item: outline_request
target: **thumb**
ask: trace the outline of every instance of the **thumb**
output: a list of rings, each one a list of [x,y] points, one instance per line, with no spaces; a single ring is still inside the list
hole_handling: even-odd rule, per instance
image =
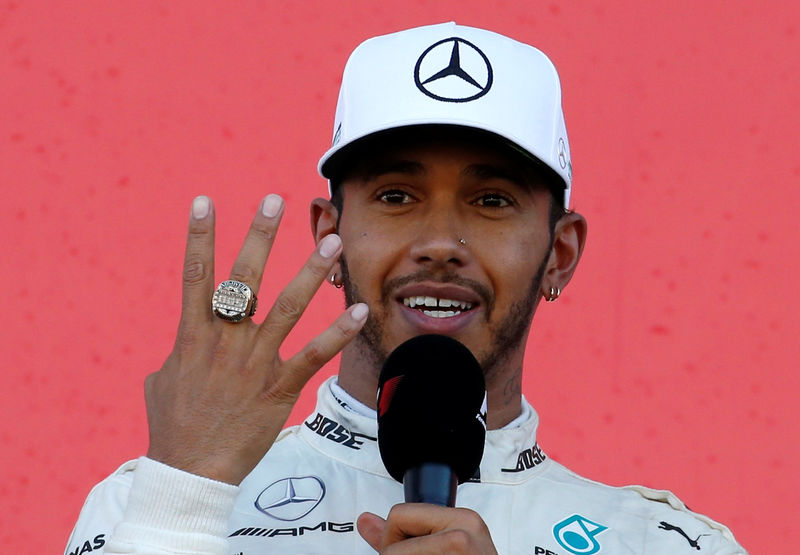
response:
[[[379,551],[387,522],[379,516],[369,512],[365,512],[360,515],[357,520],[357,528],[359,533],[362,537],[375,551]]]

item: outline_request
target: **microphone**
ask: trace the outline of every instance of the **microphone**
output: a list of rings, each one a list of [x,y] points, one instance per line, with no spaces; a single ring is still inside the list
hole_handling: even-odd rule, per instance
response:
[[[483,453],[486,429],[487,397],[483,372],[473,354],[460,342],[442,335],[421,335],[404,342],[391,353],[382,367],[378,385],[378,444],[382,460],[389,474],[404,485],[405,501],[430,503],[450,507],[455,506],[456,486],[472,478],[478,469]]]

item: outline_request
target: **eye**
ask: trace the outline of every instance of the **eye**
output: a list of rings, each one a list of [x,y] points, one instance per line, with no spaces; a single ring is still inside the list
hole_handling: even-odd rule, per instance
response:
[[[511,206],[513,204],[513,200],[508,196],[497,193],[484,193],[474,201],[477,205],[490,208],[503,208]]]
[[[377,196],[379,201],[389,204],[407,204],[413,201],[412,197],[404,191],[396,189],[391,189],[380,192]]]

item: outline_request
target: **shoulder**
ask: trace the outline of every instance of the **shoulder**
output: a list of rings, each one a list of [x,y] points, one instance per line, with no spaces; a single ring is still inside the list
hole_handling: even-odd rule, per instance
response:
[[[125,462],[115,471],[93,487],[90,492],[84,504],[84,510],[94,503],[101,502],[106,506],[116,507],[117,506],[122,507],[126,504],[129,491],[133,482],[134,475],[140,460],[136,459]]]
[[[67,547],[66,553],[84,553],[102,548],[105,544],[115,525],[122,520],[132,483],[138,460],[131,460],[120,466],[117,470],[97,484],[92,488],[81,510],[79,518],[74,528]]]
[[[738,544],[729,528],[705,515],[690,510],[678,497],[668,490],[654,489],[639,485],[611,486],[581,476],[551,460],[552,465],[547,473],[547,479],[555,483],[557,489],[563,492],[566,503],[573,503],[586,513],[602,517],[602,526],[630,538],[636,538],[635,542],[641,544],[641,551],[650,554],[672,554],[701,552],[722,555],[746,554],[744,548]]]
[[[671,491],[654,489],[639,485],[631,485],[618,488],[622,491],[636,495],[639,503],[644,507],[648,525],[647,545],[671,545],[684,547],[720,554],[746,554],[745,550],[737,541],[729,528],[707,516],[691,510]],[[651,526],[657,523],[656,527]]]

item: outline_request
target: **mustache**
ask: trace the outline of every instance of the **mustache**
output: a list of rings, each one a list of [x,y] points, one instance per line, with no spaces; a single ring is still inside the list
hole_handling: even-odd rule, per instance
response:
[[[437,271],[434,269],[425,268],[415,273],[390,279],[383,284],[381,294],[382,301],[385,303],[392,299],[392,292],[408,284],[425,281],[440,283],[449,283],[470,289],[477,294],[487,308],[487,314],[490,313],[494,305],[494,296],[489,288],[478,281],[463,277],[452,271]]]

